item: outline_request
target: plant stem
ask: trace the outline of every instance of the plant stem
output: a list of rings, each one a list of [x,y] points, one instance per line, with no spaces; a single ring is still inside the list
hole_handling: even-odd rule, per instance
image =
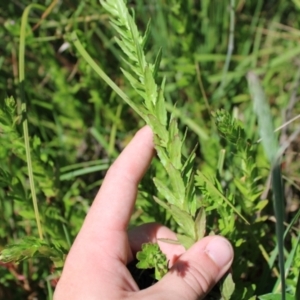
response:
[[[115,84],[95,62],[92,58],[84,48],[80,42],[76,34],[76,32],[72,32],[71,35],[71,39],[78,51],[82,56],[84,59],[90,66],[118,95],[128,104],[143,118],[144,118],[141,114],[139,110],[136,106],[122,90]]]
[[[229,67],[234,48],[234,40],[235,20],[235,0],[230,0],[230,21],[229,36],[227,52],[225,63],[223,68],[222,79],[221,83],[218,89],[217,94],[220,96],[222,96],[224,92],[224,88],[226,84],[226,76],[229,69]]]
[[[28,124],[27,112],[25,95],[24,91],[25,69],[25,44],[26,28],[28,16],[29,12],[32,7],[41,8],[41,5],[30,5],[26,7],[22,16],[21,26],[20,33],[19,56],[19,80],[20,90],[21,104],[22,102],[21,108],[21,112],[23,116],[23,122],[22,120],[25,147],[27,164],[29,180],[31,193],[36,222],[40,239],[43,240],[43,235],[38,206],[35,187],[32,164],[30,149],[29,137]]]

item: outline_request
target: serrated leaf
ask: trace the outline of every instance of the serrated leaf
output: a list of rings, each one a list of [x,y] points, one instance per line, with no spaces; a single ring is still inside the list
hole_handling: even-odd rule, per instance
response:
[[[177,169],[180,170],[182,166],[181,159],[181,154],[182,142],[179,135],[177,120],[173,118],[170,122],[169,129],[169,139],[168,148],[172,165]]]
[[[182,176],[183,178],[186,183],[190,180],[190,177],[193,171],[194,165],[194,161],[196,156],[195,153],[196,149],[198,146],[197,144],[189,155],[184,164],[182,168]]]
[[[181,160],[181,151],[182,143],[179,135],[175,135],[177,136],[170,137],[170,140],[168,148],[170,155],[170,159],[172,164],[177,170],[181,170],[182,165]]]
[[[171,210],[169,205],[165,202],[154,196],[153,197],[153,198],[155,201],[156,202],[170,213],[171,213]]]
[[[178,199],[175,198],[175,196],[169,188],[161,181],[157,178],[154,178],[153,180],[156,187],[159,193],[167,200],[169,204],[176,204],[177,201],[178,203]]]
[[[164,77],[163,81],[159,90],[158,91],[158,95],[157,102],[155,106],[155,111],[158,118],[161,124],[165,127],[167,123],[167,111],[165,106],[164,91],[165,82],[166,78]]]
[[[263,200],[260,200],[256,206],[255,207],[256,210],[260,211],[266,207],[269,202],[269,200],[267,199]]]
[[[205,209],[203,208],[201,208],[198,213],[195,220],[195,225],[196,239],[199,240],[203,238],[205,234],[206,226],[206,216]]]
[[[197,204],[195,196],[195,191],[194,178],[194,174],[191,174],[190,178],[186,185],[186,191],[184,201],[184,208],[185,208],[189,211],[192,216],[194,216],[195,213],[197,208]]]
[[[158,135],[159,138],[164,145],[165,148],[166,146],[169,138],[168,137],[168,133],[165,127],[161,124],[157,118],[157,117],[152,114],[148,114],[147,116],[149,121],[149,125],[152,129],[154,133],[154,134]]]
[[[13,262],[18,263],[29,258],[36,257],[41,257],[50,258],[56,265],[60,265],[63,263],[65,255],[61,249],[59,249],[53,245],[50,245],[46,242],[37,238],[31,237],[26,237],[19,241],[19,242],[7,245],[0,253],[0,261],[7,263],[8,262]]]
[[[156,197],[154,195],[154,200],[160,205],[166,209],[173,217],[176,222],[182,229],[186,235],[190,237],[195,241],[195,234],[194,221],[190,215],[186,212],[174,205],[168,204],[162,201]]]
[[[222,296],[224,300],[229,300],[231,297],[235,289],[235,283],[233,282],[232,275],[231,273],[228,273],[222,284],[221,291]]]
[[[153,111],[153,107],[156,105],[157,99],[157,86],[155,82],[153,77],[152,72],[148,65],[146,65],[144,71],[144,84],[147,97],[146,104],[147,108],[149,105],[149,110],[151,107],[151,112]]]
[[[155,268],[155,279],[159,280],[167,273],[168,269],[168,262],[165,254],[161,252],[160,248],[159,248],[158,244],[150,243],[146,243],[141,246],[141,251],[137,252],[136,258],[140,261],[136,264],[137,268],[142,269]]]
[[[174,136],[179,135],[179,132],[177,120],[172,116],[170,121],[169,128],[169,137],[172,138]]]
[[[117,14],[117,10],[109,3],[105,2],[107,1],[101,0],[100,1],[101,5],[106,9],[104,10],[110,11],[111,14],[115,15]]]
[[[250,194],[249,193],[249,188],[246,186],[245,185],[243,182],[242,183],[240,178],[234,178],[234,183],[235,185],[241,193],[241,194],[246,195]]]
[[[157,74],[159,69],[162,57],[162,48],[159,48],[159,50],[156,57],[154,65],[153,76],[155,80],[157,78]]]
[[[129,48],[128,50],[128,48],[124,42],[124,41],[117,38],[115,38],[116,42],[122,50],[126,55],[133,63],[137,63],[137,62],[134,50]],[[138,74],[143,74],[140,72],[138,72]]]
[[[170,182],[172,187],[173,192],[176,198],[180,200],[180,203],[176,204],[179,206],[180,205],[184,205],[185,193],[185,186],[183,180],[181,176],[180,171],[176,170],[172,164],[168,162],[166,166],[167,172],[170,178]]]
[[[255,193],[253,192],[250,198],[250,199],[253,203],[255,201],[261,196],[262,192],[263,191],[259,191]]]
[[[146,99],[146,95],[143,88],[143,85],[133,77],[130,73],[125,70],[121,68],[121,70],[124,75],[127,79],[138,94],[144,99]]]
[[[80,54],[84,57],[86,61],[90,66],[118,95],[136,112],[143,118],[145,119],[146,115],[144,114],[144,110],[140,105],[136,104],[118,87],[103,71],[93,60],[89,54],[87,52],[79,41],[77,37],[75,30],[74,32],[72,32],[70,37]]]
[[[127,21],[129,25],[130,30],[132,35],[131,38],[132,38],[135,45],[136,53],[138,60],[140,66],[142,70],[144,70],[146,64],[145,59],[141,45],[139,43],[139,36],[137,28],[135,22],[134,22],[132,17],[127,12]]]
[[[151,31],[151,19],[149,19],[147,23],[146,29],[144,35],[142,39],[142,44],[141,42],[142,49],[146,49],[145,48],[149,40],[150,35]]]
[[[169,160],[169,158],[165,150],[165,148],[158,146],[158,143],[161,141],[157,141],[158,137],[156,136],[154,137],[155,145],[156,145],[155,148],[158,156],[163,166],[166,167]]]
[[[122,56],[122,60],[129,68],[137,77],[136,80],[142,84],[143,73],[141,71],[138,65],[136,64],[138,63],[127,58],[127,59],[123,57]],[[134,51],[132,50],[127,50],[130,51]],[[144,87],[143,88],[144,90]]]
[[[203,182],[205,182],[210,193],[214,195],[215,196],[222,198],[236,213],[237,214],[249,225],[249,223],[240,213],[228,199],[215,187],[214,183],[211,182],[202,172],[198,170],[196,175],[195,178],[196,181],[198,186],[203,184]]]
[[[195,234],[194,221],[190,215],[186,212],[174,205],[170,205],[170,212],[178,225],[182,228],[185,234],[190,237],[195,241]]]
[[[186,250],[190,248],[195,242],[195,240],[194,240],[190,237],[184,235],[178,234],[176,234],[177,238],[181,245],[183,245]]]
[[[138,92],[143,91],[143,85],[134,77],[127,71],[122,68],[120,68],[122,72],[129,82],[134,88],[134,89],[138,91]],[[142,96],[144,99],[146,95],[144,92]]]

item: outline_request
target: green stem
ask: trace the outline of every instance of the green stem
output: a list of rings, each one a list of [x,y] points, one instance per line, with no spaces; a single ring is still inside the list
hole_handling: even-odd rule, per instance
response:
[[[217,92],[218,95],[223,96],[224,90],[224,88],[226,84],[226,77],[229,69],[230,63],[234,48],[234,41],[235,21],[235,0],[230,0],[230,21],[229,36],[227,52],[225,63],[223,68],[222,79],[222,80]]]
[[[283,227],[284,219],[284,200],[282,180],[280,165],[277,161],[272,170],[272,176],[273,198],[274,208],[276,220],[276,229],[277,241],[279,257],[279,266],[281,282],[282,300],[285,300],[286,287],[285,280],[285,270],[284,247],[284,225]]]
[[[35,187],[32,165],[32,161],[31,156],[29,138],[28,123],[26,103],[24,90],[25,70],[24,65],[25,67],[25,45],[26,27],[29,13],[31,8],[35,7],[43,10],[43,7],[39,5],[33,5],[33,4],[26,7],[22,16],[20,33],[19,56],[19,78],[21,105],[21,110],[23,117],[23,123],[22,121],[23,128],[25,148],[29,180],[31,193],[36,222],[40,239],[43,240],[43,235],[38,206]]]
[[[118,95],[130,106],[131,106],[144,120],[145,118],[140,111],[140,110],[120,88],[115,84],[95,62],[92,58],[84,48],[78,39],[76,32],[72,32],[71,35],[71,39],[75,46],[78,51],[85,60],[90,66]]]

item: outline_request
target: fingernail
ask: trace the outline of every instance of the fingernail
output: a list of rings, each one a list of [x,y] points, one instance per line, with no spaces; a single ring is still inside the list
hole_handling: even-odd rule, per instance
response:
[[[232,260],[233,256],[233,250],[231,244],[224,238],[220,237],[216,237],[210,241],[206,247],[205,251],[216,264],[219,268],[223,268],[224,267]]]

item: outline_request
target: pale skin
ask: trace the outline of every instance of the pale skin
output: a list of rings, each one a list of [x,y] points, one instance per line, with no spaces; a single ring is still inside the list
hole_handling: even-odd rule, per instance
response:
[[[212,236],[206,237],[196,243],[187,251],[180,245],[169,244],[158,240],[161,238],[176,239],[176,234],[164,226],[156,223],[142,225],[128,232],[127,228],[134,206],[139,182],[148,168],[154,154],[153,136],[150,128],[146,126],[139,131],[110,168],[107,173],[103,183],[87,215],[83,225],[68,255],[62,274],[55,291],[54,300],[70,299],[79,300],[151,299],[194,300],[203,298],[230,268],[233,258],[233,249],[227,240],[219,236]],[[170,271],[158,282],[145,290],[140,290],[127,268],[127,264],[133,260],[135,254],[140,248],[143,242],[159,242],[161,250],[166,254],[169,261]]]

